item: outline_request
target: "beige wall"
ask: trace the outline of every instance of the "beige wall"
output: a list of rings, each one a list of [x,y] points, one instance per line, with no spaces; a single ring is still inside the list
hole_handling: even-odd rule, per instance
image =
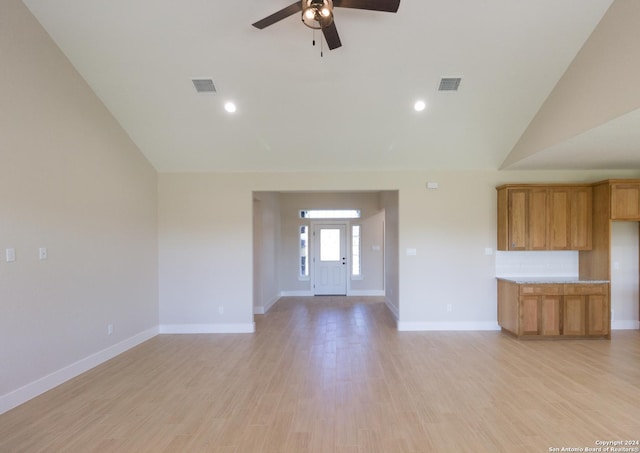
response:
[[[280,242],[281,221],[280,214],[280,201],[279,194],[271,192],[258,192],[253,195],[254,200],[253,217],[253,235],[254,239],[253,250],[253,258],[254,286],[253,290],[254,300],[254,312],[260,314],[268,310],[277,300],[280,294],[279,280],[280,268],[278,261]]]
[[[248,175],[232,174],[213,175],[209,174],[160,174],[158,187],[159,205],[159,234],[160,332],[200,332],[253,331],[253,212],[252,177]]]
[[[361,225],[361,244],[360,248],[361,258],[361,277],[352,279],[350,283],[350,289],[353,294],[369,294],[384,293],[384,232],[385,210],[378,210],[375,214],[363,215],[361,219],[355,223]]]
[[[460,328],[496,328],[495,254],[485,255],[485,248],[496,249],[496,186],[508,182],[552,182],[593,181],[610,177],[639,177],[638,172],[519,172],[460,172],[344,173],[338,178],[331,173],[169,174],[160,174],[160,238],[161,324],[205,325],[218,330],[220,323],[229,323],[243,329],[250,329],[252,322],[252,192],[257,191],[374,191],[397,192],[397,277],[392,264],[387,266],[387,296],[393,306],[397,297],[401,329]],[[393,217],[394,201],[391,195],[382,202],[387,218]],[[426,190],[426,181],[439,182],[439,190]],[[387,237],[394,237],[394,225],[386,223]],[[225,304],[225,314],[220,316],[216,307]],[[415,249],[416,255],[407,255],[407,249]],[[448,304],[452,305],[452,312],[445,310]],[[397,289],[392,281],[397,278]]]
[[[385,261],[384,265],[385,279],[385,295],[387,303],[397,321],[399,314],[399,230],[398,191],[387,191],[381,193],[380,202],[385,214],[384,225]]]
[[[156,172],[19,0],[3,0],[0,4],[0,356],[0,412],[80,372],[154,334],[158,323],[157,235],[157,209]],[[5,262],[6,248],[15,248],[16,262]],[[47,247],[48,259],[38,260],[39,247]],[[115,327],[112,335],[107,334],[108,323]]]

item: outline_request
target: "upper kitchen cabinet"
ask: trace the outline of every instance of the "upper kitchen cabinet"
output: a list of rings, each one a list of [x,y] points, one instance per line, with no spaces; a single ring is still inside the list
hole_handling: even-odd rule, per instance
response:
[[[611,197],[611,212],[610,216],[611,220],[623,220],[640,221],[640,182],[622,181],[610,181]]]
[[[549,250],[591,250],[592,224],[592,188],[587,186],[570,186],[568,187],[553,187],[549,189]]]
[[[585,185],[505,185],[497,188],[498,194],[498,250],[587,250],[591,248],[592,196],[592,187]]]

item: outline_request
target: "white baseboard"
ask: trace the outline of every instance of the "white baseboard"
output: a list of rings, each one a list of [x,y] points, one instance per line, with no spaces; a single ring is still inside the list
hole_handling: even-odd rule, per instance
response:
[[[396,321],[398,321],[399,317],[399,313],[398,308],[394,305],[393,305],[389,299],[385,298],[385,304],[389,310],[390,310]]]
[[[362,297],[371,296],[385,296],[385,291],[383,290],[350,290],[347,292],[347,296],[364,296]]]
[[[266,305],[264,308],[264,313],[268,312],[275,303],[280,299],[281,295],[279,294],[275,296],[266,304]]]
[[[168,324],[160,325],[159,330],[159,334],[192,334],[215,333],[255,333],[255,323],[250,323],[218,324]]]
[[[397,326],[399,331],[493,331],[500,330],[500,326],[495,322],[406,322],[398,321]]]
[[[640,330],[640,322],[633,320],[622,320],[618,321],[611,321],[611,330]]]
[[[313,291],[309,290],[299,290],[297,291],[282,291],[280,294],[281,297],[299,297],[314,296],[314,295]]]
[[[349,290],[346,295],[349,296],[385,296],[385,290]],[[297,290],[293,291],[282,291],[280,294],[281,297],[306,297],[315,295],[313,291],[309,290]]]
[[[254,307],[253,313],[256,314],[262,315],[269,311],[272,306],[279,300],[282,295],[279,293],[268,301],[266,305],[262,306],[258,306]]]
[[[154,327],[133,336],[52,373],[4,395],[0,396],[0,414],[8,411],[24,403],[97,366],[142,343],[158,335],[158,328]]]

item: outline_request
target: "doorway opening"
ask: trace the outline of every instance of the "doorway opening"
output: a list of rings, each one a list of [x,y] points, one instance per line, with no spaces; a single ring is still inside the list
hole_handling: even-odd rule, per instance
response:
[[[611,310],[611,324],[613,329],[640,329],[640,283],[639,279],[640,245],[639,222],[632,222],[616,221],[611,223],[610,288]]]
[[[280,297],[328,295],[365,296],[382,296],[394,313],[398,313],[398,190],[386,191],[363,191],[341,192],[319,191],[253,191],[253,238],[253,275],[254,314],[264,314]],[[341,213],[332,218],[313,218],[312,212]],[[360,213],[359,217],[348,218],[344,212]]]

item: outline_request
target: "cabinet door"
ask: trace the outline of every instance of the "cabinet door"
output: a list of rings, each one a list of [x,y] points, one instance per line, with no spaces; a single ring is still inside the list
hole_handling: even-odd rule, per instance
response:
[[[640,220],[640,183],[612,183],[611,188],[611,219],[616,220]]]
[[[563,334],[569,336],[582,336],[586,335],[586,311],[585,296],[577,295],[564,295],[563,324]]]
[[[549,247],[547,238],[548,224],[548,190],[545,188],[533,188],[529,190],[528,227],[528,237],[527,250],[545,250]]]
[[[561,335],[560,324],[560,310],[562,297],[558,295],[554,296],[543,296],[541,301],[540,314],[540,335]]]
[[[575,187],[571,189],[570,212],[570,243],[569,248],[572,250],[590,250],[592,247],[592,187]]]
[[[610,330],[608,297],[605,295],[591,295],[586,296],[587,310],[587,335],[598,336],[604,336],[609,335]]]
[[[549,248],[553,250],[566,250],[571,248],[570,228],[571,210],[571,188],[554,188],[550,189],[549,202]]]
[[[522,296],[520,300],[520,304],[519,335],[539,335],[539,309],[542,296]]]
[[[508,201],[508,224],[509,250],[525,250],[527,245],[528,213],[528,189],[513,189],[509,190]]]
[[[532,295],[530,296],[521,296],[520,301],[520,310],[519,335],[532,335],[549,336],[560,335],[560,315],[561,295]]]
[[[592,210],[592,187],[555,187],[550,189],[549,194],[549,250],[591,250]]]

